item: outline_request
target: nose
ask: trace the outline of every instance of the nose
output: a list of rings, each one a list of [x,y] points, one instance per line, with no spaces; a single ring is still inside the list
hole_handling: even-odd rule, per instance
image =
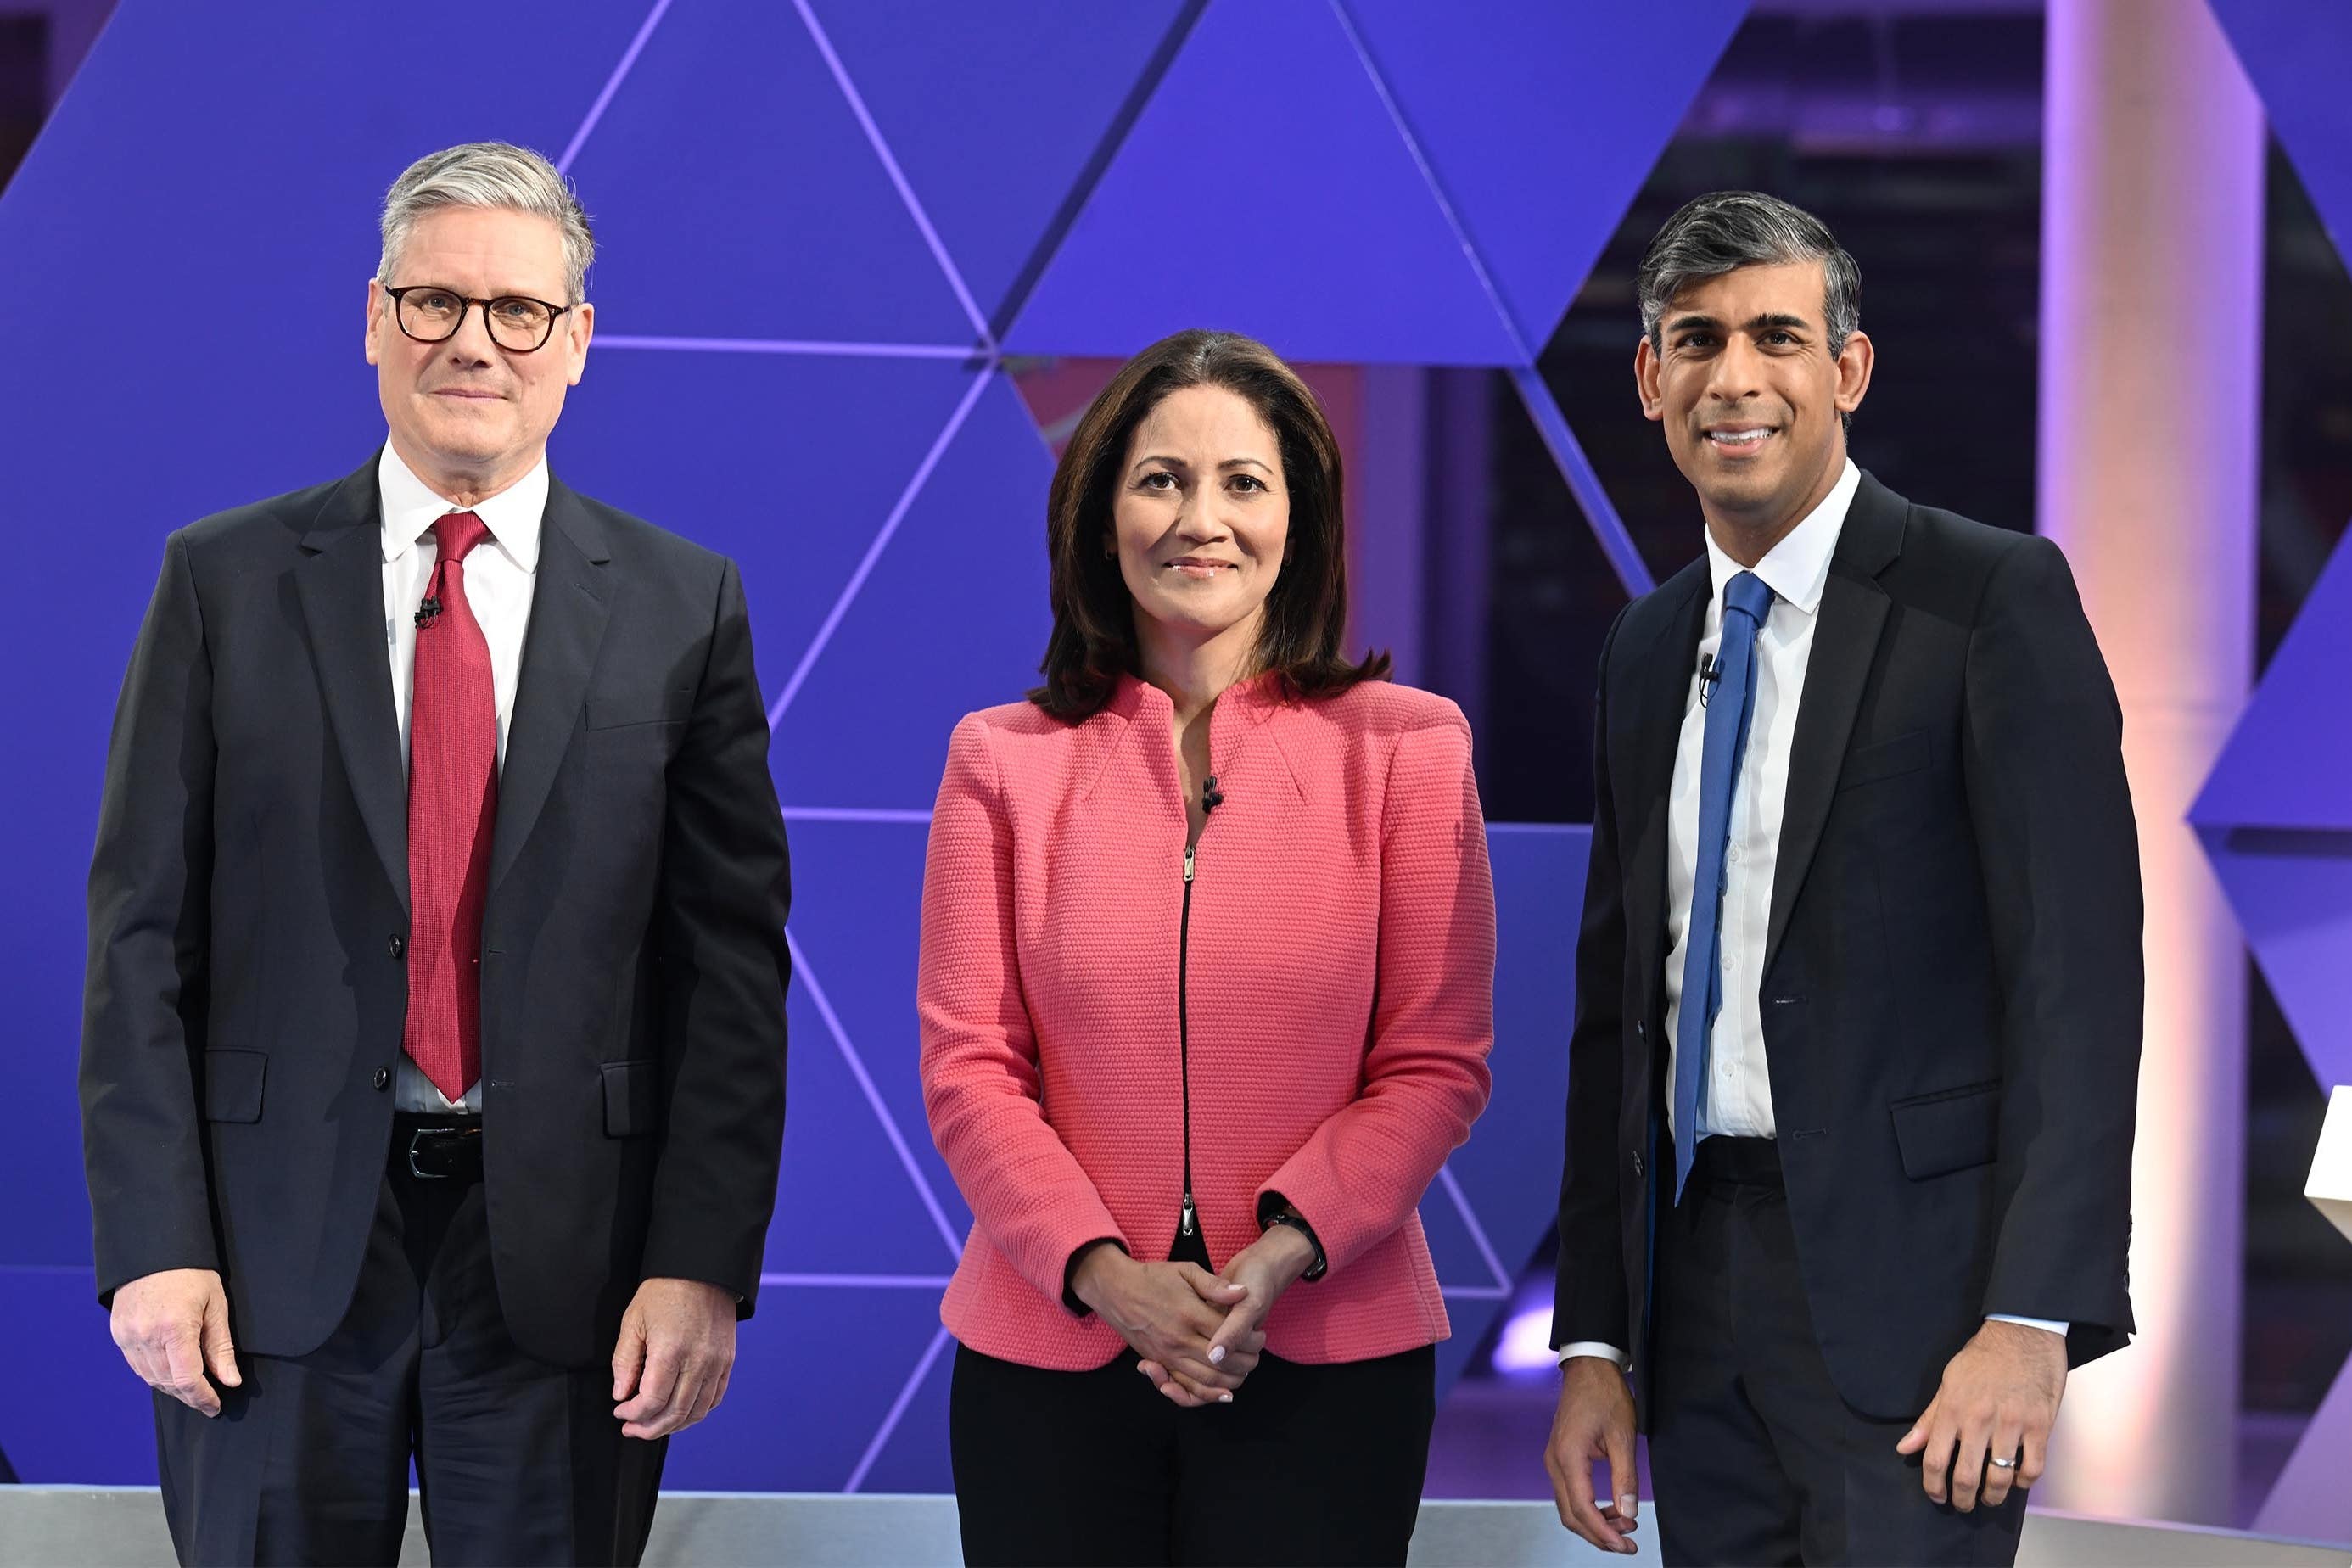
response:
[[[1733,403],[1762,390],[1761,378],[1763,357],[1743,334],[1733,333],[1712,363],[1707,390],[1710,398]]]
[[[1192,495],[1180,511],[1176,523],[1176,532],[1189,543],[1207,543],[1218,542],[1228,536],[1230,530],[1215,514],[1219,505],[1219,496],[1214,487]]]
[[[457,330],[443,346],[455,364],[478,365],[491,363],[496,355],[496,345],[488,331],[486,308],[467,303]]]

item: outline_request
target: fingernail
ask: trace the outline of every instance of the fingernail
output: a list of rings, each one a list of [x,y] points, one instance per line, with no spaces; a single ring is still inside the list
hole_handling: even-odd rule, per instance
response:
[[[1630,1518],[1634,1514],[1638,1507],[1638,1494],[1626,1494],[1619,1497],[1618,1503],[1620,1513]]]
[[[1229,1405],[1234,1402],[1233,1393],[1227,1392],[1220,1394],[1219,1403]]]
[[[1208,1355],[1208,1360],[1213,1364],[1221,1364],[1225,1358],[1225,1346],[1212,1346]]]

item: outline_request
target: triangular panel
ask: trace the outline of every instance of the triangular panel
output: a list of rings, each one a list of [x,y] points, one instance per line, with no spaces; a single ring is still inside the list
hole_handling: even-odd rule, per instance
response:
[[[808,1005],[808,1028],[795,1012],[793,1050],[796,1065],[814,1053],[841,1056],[831,1027],[837,1023],[884,1106],[920,1180],[920,1192],[894,1151],[887,1153],[895,1182],[915,1194],[923,1206],[909,1212],[920,1233],[887,1265],[877,1253],[872,1266],[884,1271],[945,1272],[954,1259],[929,1209],[935,1203],[950,1234],[961,1243],[972,1219],[929,1135],[920,1082],[915,993],[920,908],[928,826],[925,822],[791,821],[795,906],[810,912],[793,927],[806,971],[795,980],[796,1003]],[[825,1154],[835,1138],[880,1135],[863,1089],[845,1069],[837,1082],[826,1067],[821,1097],[803,1102],[822,1109],[816,1118],[793,1123],[801,1147],[788,1135],[787,1186],[799,1182],[798,1199],[820,1204],[835,1179]],[[816,986],[834,1016],[824,1023],[814,1003]]]
[[[947,1217],[947,1232],[961,1243],[970,1219],[952,1186],[938,1179],[935,1156],[921,1185],[915,1183],[862,1090],[856,1070],[816,1005],[805,973],[795,974],[789,1002],[788,1113],[775,1217],[768,1233],[763,1266],[770,1272],[825,1277],[945,1278],[957,1261],[926,1201],[926,1190]],[[850,1047],[869,1076],[915,1076],[905,1031],[869,1057],[869,1042],[849,1035]],[[834,974],[845,973],[856,953],[855,931],[845,928],[840,937],[814,952],[803,942],[803,955],[830,995]],[[910,1129],[900,1113],[891,1119],[908,1147],[928,1150],[929,1139],[919,1116]],[[824,922],[810,905],[812,935]]]
[[[591,278],[602,330],[633,335],[962,344],[975,342],[974,331],[812,39],[791,6],[764,0],[698,0],[667,10],[571,170],[596,226],[602,255]]]
[[[1050,624],[1044,513],[1051,463],[1009,380],[993,376],[926,480],[778,723],[774,769],[787,805],[928,808],[933,804],[953,724],[969,710],[1019,700],[1034,678]]]
[[[1680,0],[1675,5],[1528,5],[1510,0],[1469,0],[1441,6],[1418,0],[1344,0],[1370,60],[1391,89],[1460,222],[1507,302],[1523,340],[1539,348],[1549,336],[1748,9],[1748,0]]]
[[[2309,592],[2294,624],[2281,642],[2189,814],[2191,821],[2204,826],[2352,830],[2352,696],[2345,676],[2352,668],[2352,535],[2347,535]]]
[[[2294,164],[2338,251],[2352,260],[2352,161],[2345,153],[2352,144],[2352,96],[2344,88],[2352,72],[2352,7],[2337,4],[2281,4],[2279,0],[2208,0],[2263,103],[2274,133]]]
[[[1325,0],[1213,0],[1062,244],[1007,341],[1015,352],[1125,356],[1169,331],[1197,325],[1258,335],[1291,360],[1501,364],[1523,358],[1495,300],[1428,185],[1359,54]]]
[[[758,1313],[739,1329],[737,1355],[725,1401],[707,1420],[675,1438],[663,1469],[664,1487],[675,1490],[827,1492],[842,1489],[865,1447],[889,1414],[906,1375],[939,1329],[936,1292],[885,1288],[803,1288],[782,1289],[764,1288]],[[927,1491],[950,1489],[944,1444],[939,1444]]]
[[[2202,826],[2200,837],[2250,945],[2321,1086],[2352,1082],[2352,967],[2345,960],[2352,951],[2352,833]]]
[[[550,445],[552,469],[572,487],[728,555],[740,564],[749,604],[758,670],[772,701],[810,646],[875,535],[971,383],[972,373],[949,362],[591,347],[590,370]]]
[[[811,7],[982,313],[992,317],[1031,276],[1032,261],[1058,229],[1055,219],[1118,123],[1130,95],[1148,92],[1152,62],[1186,8],[1177,0],[1105,5],[1097,0],[1027,0],[1014,14],[987,6],[931,6],[916,15],[904,7],[845,0],[815,0]]]

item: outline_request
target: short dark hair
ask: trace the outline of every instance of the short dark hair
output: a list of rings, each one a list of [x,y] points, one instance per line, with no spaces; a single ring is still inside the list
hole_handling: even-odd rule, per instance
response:
[[[1691,286],[1748,266],[1822,261],[1825,278],[1824,329],[1831,355],[1837,356],[1859,325],[1860,272],[1853,257],[1840,247],[1828,227],[1813,216],[1775,196],[1750,191],[1724,191],[1705,195],[1685,205],[1661,228],[1642,260],[1636,277],[1643,331],[1654,352],[1663,352],[1661,321],[1675,300]]]
[[[1340,451],[1318,399],[1296,373],[1263,343],[1239,334],[1194,329],[1162,339],[1128,361],[1081,416],[1057,465],[1050,488],[1047,519],[1054,625],[1040,668],[1045,683],[1027,694],[1031,701],[1057,717],[1076,722],[1104,706],[1121,674],[1140,674],[1133,602],[1116,559],[1107,559],[1100,546],[1112,529],[1114,498],[1133,432],[1152,409],[1176,390],[1202,385],[1221,386],[1247,400],[1276,436],[1289,499],[1287,554],[1265,603],[1253,673],[1275,672],[1288,699],[1329,696],[1366,679],[1386,679],[1391,660],[1383,652],[1352,663],[1342,655],[1347,614]]]

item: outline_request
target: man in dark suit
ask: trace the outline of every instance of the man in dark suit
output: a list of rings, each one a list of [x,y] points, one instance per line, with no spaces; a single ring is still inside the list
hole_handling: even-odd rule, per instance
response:
[[[635,1562],[644,1545],[668,1434],[706,1415],[726,1390],[738,1319],[752,1310],[777,1176],[784,1106],[787,856],[740,585],[732,563],[553,481],[544,447],[590,344],[589,227],[569,184],[536,153],[481,142],[422,159],[388,193],[365,335],[390,431],[387,446],[343,479],[208,518],[173,534],[120,700],[92,875],[81,1091],[100,1291],[128,1361],[153,1386],[165,1507],[184,1562],[393,1562],[415,1462],[436,1558],[499,1563]]]
[[[1630,1552],[1637,1509],[1633,1435],[1645,1429],[1667,1562],[2009,1563],[2069,1367],[2125,1343],[2130,1160],[2143,994],[2138,863],[2114,689],[2055,546],[1908,502],[1851,465],[1843,428],[1869,387],[1874,349],[1858,329],[1859,271],[1818,220],[1769,196],[1724,192],[1690,204],[1657,237],[1642,267],[1638,392],[1701,501],[1707,552],[1619,616],[1601,654],[1594,838],[1579,946],[1554,1337],[1564,1377],[1547,1458],[1564,1524],[1596,1545]],[[1611,1496],[1595,1503],[1594,1462],[1606,1461]]]

